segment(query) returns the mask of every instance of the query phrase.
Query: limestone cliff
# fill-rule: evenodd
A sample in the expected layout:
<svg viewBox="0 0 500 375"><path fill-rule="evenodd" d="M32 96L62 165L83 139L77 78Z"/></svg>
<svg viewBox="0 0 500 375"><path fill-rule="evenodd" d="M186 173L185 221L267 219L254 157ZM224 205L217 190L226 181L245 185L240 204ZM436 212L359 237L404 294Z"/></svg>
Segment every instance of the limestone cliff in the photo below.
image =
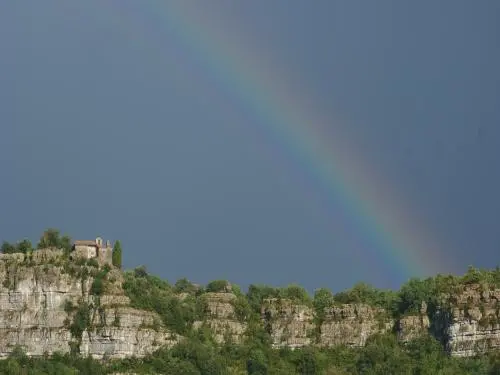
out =
<svg viewBox="0 0 500 375"><path fill-rule="evenodd" d="M500 349L500 289L494 289L487 285L471 284L464 287L462 291L445 297L442 307L436 316L435 323L435 329L440 336L446 348L451 355L464 357Z"/></svg>
<svg viewBox="0 0 500 375"><path fill-rule="evenodd" d="M304 305L293 303L291 300L274 298L265 300L261 310L265 328L270 335L272 340L273 347L287 347L294 348L311 345L314 332L313 312L310 307Z"/></svg>
<svg viewBox="0 0 500 375"><path fill-rule="evenodd" d="M121 286L122 277L120 272L112 269L107 272L105 278L98 265L92 262L72 262L65 258L62 251L48 249L36 251L29 255L19 254L0 254L0 357L5 357L17 346L21 346L28 355L40 355L58 352L64 353L73 351L99 358L123 358L129 356L144 356L162 345L172 345L176 339L164 328L155 314L131 308ZM97 277L102 277L101 284L95 282Z"/></svg>
<svg viewBox="0 0 500 375"><path fill-rule="evenodd" d="M206 319L203 321L194 321L193 328L198 329L204 326L209 327L213 333L216 341L220 343L225 342L229 340L234 343L239 343L241 342L246 329L246 324L241 322L237 319L234 304L237 297L231 293L207 293L202 296L204 300L206 308Z"/></svg>
<svg viewBox="0 0 500 375"><path fill-rule="evenodd" d="M289 300L279 299L269 299L264 302L262 309L262 316L266 327L271 336L274 347L288 347L295 348L310 345L329 346L344 345L354 347L364 346L367 338L376 333L383 333L393 328L393 322L382 309L378 309L362 304L345 304L327 308L322 320L315 319L315 314L312 308L300 304L296 304Z"/></svg>
<svg viewBox="0 0 500 375"><path fill-rule="evenodd" d="M365 345L367 339L375 333L385 333L391 330L394 325L393 321L383 309L377 308L362 304L345 304L327 309L325 319L321 326L321 334L319 343L323 346L328 346L345 345L353 347L360 347Z"/></svg>
<svg viewBox="0 0 500 375"><path fill-rule="evenodd" d="M427 306L426 302L422 302L420 310L418 314L408 315L402 317L396 321L396 329L398 340L402 342L407 343L412 340L417 338L422 335L429 333L431 323L428 315Z"/></svg>
<svg viewBox="0 0 500 375"><path fill-rule="evenodd" d="M69 259L60 250L46 249L27 254L0 254L0 359L8 356L16 346L21 346L28 355L75 352L98 358L123 358L131 356L142 357L161 347L174 345L180 338L166 328L157 314L133 308L123 289L123 275L119 270L99 264L93 259ZM394 332L400 341L407 342L425 334L431 334L439 339L452 356L470 356L489 351L500 349L500 290L488 285L469 283L458 285L456 290L436 299L430 313L424 302L419 312L394 319L385 310L364 304L345 304L335 303L318 313L313 307L283 298L265 299L261 306L261 327L268 331L274 348L296 348L311 345L326 347L341 345L356 347L364 346L368 338L378 333ZM188 295L178 294L174 298L198 298L204 308L203 314L197 316L193 329L209 329L217 341L241 343L247 333L249 303L242 294L228 289L217 293L209 292Z"/></svg>
<svg viewBox="0 0 500 375"><path fill-rule="evenodd" d="M360 347L365 345L367 339L374 334L390 332L395 329L400 340L408 341L426 333L429 327L429 319L424 310L420 315L406 316L398 320L393 320L385 310L362 304L341 304L325 309L324 318L318 320L313 308L287 299L272 298L264 300L261 309L261 316L263 327L270 334L273 348L280 348L284 347L297 348L312 345L327 347L342 345L353 347ZM208 318L203 322L195 322L195 328L207 326L212 329L218 342L222 342L229 338L234 342L239 342L244 334L246 326L235 319L233 302L237 296L230 293L208 293L204 296L207 301Z"/></svg>
<svg viewBox="0 0 500 375"><path fill-rule="evenodd" d="M339 304L325 309L322 319L318 319L312 307L295 303L289 300L276 298L264 300L261 311L262 323L264 327L271 336L273 347L278 348L284 347L295 348L311 345L328 347L342 345L353 347L360 347L365 345L367 339L374 334L394 331L400 341L407 342L423 335L430 334L441 340L445 348L452 356L471 356L500 348L500 290L478 285L468 285L462 292L446 296L435 313L429 315L424 301L419 312L412 315L407 315L395 320L383 309L361 304ZM220 340L227 335L223 329L230 326L231 319L226 318L232 314L231 294L213 294L211 308L217 318L217 334ZM231 333L241 332L232 328Z"/></svg>
<svg viewBox="0 0 500 375"><path fill-rule="evenodd" d="M422 335L428 333L430 326L430 322L429 318L426 313L419 313L421 314L409 315L405 316L399 319L396 323L396 329L398 340L402 342L407 343L412 340L417 338Z"/></svg>

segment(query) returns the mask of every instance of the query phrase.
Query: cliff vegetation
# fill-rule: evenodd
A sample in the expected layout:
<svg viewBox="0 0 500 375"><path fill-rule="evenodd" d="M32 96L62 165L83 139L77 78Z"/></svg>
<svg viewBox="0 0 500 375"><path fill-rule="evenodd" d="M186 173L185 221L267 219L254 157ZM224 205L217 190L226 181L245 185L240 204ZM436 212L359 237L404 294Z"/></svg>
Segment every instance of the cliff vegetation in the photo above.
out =
<svg viewBox="0 0 500 375"><path fill-rule="evenodd" d="M110 265L92 259L74 257L71 238L49 228L34 247L29 240L2 244L0 262L0 374L270 374L421 374L500 374L500 269L482 270L471 267L464 276L440 275L425 279L411 279L398 290L380 290L364 283L357 284L350 289L336 293L322 287L310 295L298 284L279 288L265 285L250 285L246 292L225 280L215 280L201 287L184 278L172 283L150 274L144 266L121 271L122 251L120 243Z"/></svg>

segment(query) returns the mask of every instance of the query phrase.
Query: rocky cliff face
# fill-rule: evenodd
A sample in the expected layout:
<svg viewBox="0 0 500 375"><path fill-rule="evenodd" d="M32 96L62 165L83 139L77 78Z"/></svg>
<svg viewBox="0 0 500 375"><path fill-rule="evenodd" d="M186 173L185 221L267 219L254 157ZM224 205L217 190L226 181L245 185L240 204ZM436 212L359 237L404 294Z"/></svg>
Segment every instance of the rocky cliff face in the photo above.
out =
<svg viewBox="0 0 500 375"><path fill-rule="evenodd" d="M21 346L28 355L42 355L46 353L78 351L84 355L91 355L96 358L123 358L129 356L142 356L163 345L172 345L176 339L163 327L155 314L130 308L128 299L121 288L121 273L115 270L108 272L97 296L92 294L93 283L100 271L95 264L76 264L65 259L61 250L38 250L28 257L22 254L0 254L0 357L7 357L15 346Z"/></svg>
<svg viewBox="0 0 500 375"><path fill-rule="evenodd" d="M353 347L359 347L364 345L368 337L376 333L383 333L393 328L393 321L388 318L383 310L374 308L361 304L354 305L348 304L328 308L325 312L325 317L320 321L316 320L313 309L305 305L295 304L288 300L278 299L269 299L264 302L262 309L262 316L266 327L271 336L274 347L288 347L295 348L310 345L328 346L345 345Z"/></svg>
<svg viewBox="0 0 500 375"><path fill-rule="evenodd" d="M392 319L385 310L362 304L344 304L327 308L322 319L316 318L313 308L284 299L269 299L264 301L261 311L263 325L270 334L274 348L288 347L297 348L309 345L328 346L346 345L352 347L360 347L365 345L367 339L374 334L394 331L401 342L408 342L422 335L431 334L441 340L449 353L454 356L471 356L488 351L500 349L500 289L491 290L485 286L469 285L460 293L454 294L445 298L437 313L429 317L426 304L424 302L419 313L402 317L396 320ZM224 337L224 313L219 314L218 333L220 338ZM213 304L213 311L220 311L224 299L219 299L219 305ZM225 301L230 298L226 294ZM213 298L220 298L214 294Z"/></svg>
<svg viewBox="0 0 500 375"><path fill-rule="evenodd" d="M268 299L264 301L261 312L262 317L266 329L271 336L273 347L277 348L284 347L295 348L313 344L314 330L313 312L310 307L294 303L285 299Z"/></svg>
<svg viewBox="0 0 500 375"><path fill-rule="evenodd" d="M439 319L438 325L442 330L441 334L447 349L451 355L463 357L500 349L500 290L496 289L490 289L487 285L472 284L465 287L463 291L454 295L448 297L442 310L438 315Z"/></svg>
<svg viewBox="0 0 500 375"><path fill-rule="evenodd" d="M424 301L421 306L420 310L418 314L410 315L405 316L396 321L396 329L398 340L405 343L417 338L422 335L429 333L430 328L431 324L428 314L427 305Z"/></svg>
<svg viewBox="0 0 500 375"><path fill-rule="evenodd" d="M60 250L38 250L30 255L16 254L0 254L0 359L8 356L16 346L21 346L28 355L75 352L99 358L123 358L131 356L141 357L163 346L172 346L181 339L165 328L158 315L130 307L130 302L122 287L123 275L117 269L106 269L92 261L68 260ZM311 307L284 299L268 299L263 302L261 311L262 325L270 335L275 348L285 347L296 348L309 345L326 346L346 345L352 347L362 347L373 334L395 331L399 340L406 342L429 332L438 338L452 356L470 356L500 348L500 290L477 284L470 284L453 293L442 297L442 302L429 314L424 303L420 312L394 320L382 309L362 304L338 304L325 309L319 318ZM223 293L205 293L200 296L206 308L204 320L195 322L194 329L210 328L218 342L230 341L236 343L241 343L248 327L238 307L242 299L229 290Z"/></svg>
<svg viewBox="0 0 500 375"><path fill-rule="evenodd" d="M365 345L367 339L375 333L385 333L389 331L393 328L394 324L393 320L389 318L383 309L373 307L362 304L344 304L346 305L337 306L327 309L325 319L321 326L321 334L319 343L323 346L327 346L346 345L352 347L360 347Z"/></svg>
<svg viewBox="0 0 500 375"><path fill-rule="evenodd" d="M430 327L430 322L429 318L426 313L420 314L404 316L396 322L396 329L398 340L402 342L407 343L412 340L417 338L422 335L427 333Z"/></svg>
<svg viewBox="0 0 500 375"><path fill-rule="evenodd" d="M193 326L195 329L199 329L205 326L209 327L213 333L216 341L220 343L230 341L234 343L239 343L241 342L246 329L246 324L239 321L236 316L234 305L234 303L237 297L231 293L206 293L200 298L204 298L207 316L204 321L198 321L194 322Z"/></svg>

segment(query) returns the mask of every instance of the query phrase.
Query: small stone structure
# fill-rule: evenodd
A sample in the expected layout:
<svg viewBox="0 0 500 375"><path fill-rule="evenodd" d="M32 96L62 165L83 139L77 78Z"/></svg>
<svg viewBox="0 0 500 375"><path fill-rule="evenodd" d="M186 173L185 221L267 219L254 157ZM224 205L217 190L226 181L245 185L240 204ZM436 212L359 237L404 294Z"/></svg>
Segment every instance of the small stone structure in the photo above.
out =
<svg viewBox="0 0 500 375"><path fill-rule="evenodd" d="M92 259L97 259L100 263L105 264L105 263L112 264L112 254L113 248L109 240L104 243L101 237L97 237L94 241L92 240L82 240L74 241L73 248L73 257L77 258Z"/></svg>

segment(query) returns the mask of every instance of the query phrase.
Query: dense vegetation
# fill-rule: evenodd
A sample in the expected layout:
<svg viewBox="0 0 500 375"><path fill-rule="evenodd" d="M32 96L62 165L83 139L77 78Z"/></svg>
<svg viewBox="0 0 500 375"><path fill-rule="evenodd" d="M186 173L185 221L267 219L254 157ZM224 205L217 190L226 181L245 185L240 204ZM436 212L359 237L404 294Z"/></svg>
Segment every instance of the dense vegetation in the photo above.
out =
<svg viewBox="0 0 500 375"><path fill-rule="evenodd" d="M132 372L140 374L270 374L282 375L305 374L417 374L421 375L448 374L500 374L500 352L469 359L452 358L444 352L443 346L429 334L406 344L399 343L393 333L372 336L364 348L354 349L341 346L328 349L309 347L295 350L271 348L270 336L261 322L260 312L263 301L270 298L290 300L313 308L318 326L325 317L325 308L343 303L362 303L384 308L389 316L396 318L421 311L423 301L431 318L438 305L443 306L449 298L469 284L476 284L485 289L500 287L500 269L480 270L470 267L465 276L440 275L425 279L411 279L397 291L378 289L362 282L348 290L334 293L325 288L317 289L312 297L299 285L278 288L262 285L250 285L245 294L239 287L224 280L215 280L204 286L196 285L184 278L172 284L148 273L144 266L124 272L124 289L134 307L156 312L160 319L155 325L165 324L168 328L187 338L170 350L162 349L143 359L131 358L119 361L99 361L81 357L75 349L69 354L40 358L28 358L20 349L16 349L9 358L0 361L0 374L104 374ZM249 323L244 341L240 344L231 343L217 344L209 329L193 330L193 322L206 319L207 310L206 299L208 293L229 292L234 293L235 318ZM4 242L1 250L5 253L29 253L43 247L58 247L70 251L72 242L68 236L60 236L58 230L50 229L43 234L35 249L28 240L12 244ZM88 305L77 306L68 305L65 309L77 312L69 327L74 337L79 337L88 324ZM110 267L99 268L89 260L85 264L93 270L92 294L99 296L103 293ZM121 267L121 245L113 260L114 265Z"/></svg>
<svg viewBox="0 0 500 375"><path fill-rule="evenodd" d="M451 358L444 353L440 344L429 336L413 341L405 347L398 343L393 335L381 335L370 338L365 347L360 349L352 349L341 347L326 350L311 348L296 350L272 350L264 333L256 332L243 344L238 346L229 344L217 345L208 337L201 335L193 335L186 341L169 350L160 350L148 357L140 360L132 358L126 360L110 362L102 362L73 355L55 355L49 358L29 358L17 349L8 359L0 361L0 373L7 375L75 374L90 375L111 374L117 372L134 372L139 374L196 375L229 375L260 374L289 375L300 374L305 375L322 374L329 375L362 374L386 375L390 374L449 375L471 374L480 375L500 374L500 357L496 355L484 356L480 358L466 359Z"/></svg>
<svg viewBox="0 0 500 375"><path fill-rule="evenodd" d="M40 238L38 243L35 249L40 249L53 247L56 248L63 249L68 252L71 250L71 238L66 235L61 236L57 229L50 228L44 232ZM26 239L21 240L23 241L19 241L15 244L10 243L6 241L3 242L0 249L2 253L23 253L25 254L35 250L30 240Z"/></svg>

